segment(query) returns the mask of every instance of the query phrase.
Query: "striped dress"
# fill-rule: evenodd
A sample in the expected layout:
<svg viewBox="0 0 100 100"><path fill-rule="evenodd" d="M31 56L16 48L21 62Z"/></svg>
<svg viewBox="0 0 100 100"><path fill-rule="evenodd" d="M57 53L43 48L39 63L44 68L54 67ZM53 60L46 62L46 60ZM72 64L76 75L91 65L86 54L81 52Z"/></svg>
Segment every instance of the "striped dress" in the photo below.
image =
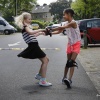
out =
<svg viewBox="0 0 100 100"><path fill-rule="evenodd" d="M26 32L25 27L28 27L26 26L25 25L22 31L22 35L24 40L28 45L28 47L20 53L19 52L18 57L27 58L27 59L31 59L44 58L46 55L41 49L35 36L34 38L34 35L30 35L30 34Z"/></svg>
<svg viewBox="0 0 100 100"><path fill-rule="evenodd" d="M32 42L38 42L35 36L34 38L34 35L31 35L25 31L25 27L28 27L26 26L25 25L22 31L22 34L24 41L28 44Z"/></svg>

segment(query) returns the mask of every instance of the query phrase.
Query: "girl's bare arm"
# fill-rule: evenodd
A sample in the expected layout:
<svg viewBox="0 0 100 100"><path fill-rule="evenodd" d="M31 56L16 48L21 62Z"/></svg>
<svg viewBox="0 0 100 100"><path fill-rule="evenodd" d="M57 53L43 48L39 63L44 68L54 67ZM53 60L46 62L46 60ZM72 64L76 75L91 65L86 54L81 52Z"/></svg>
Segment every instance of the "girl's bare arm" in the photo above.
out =
<svg viewBox="0 0 100 100"><path fill-rule="evenodd" d="M45 29L33 30L28 27L25 27L26 32L30 34L31 35L32 35L36 34L40 32L44 32L45 30Z"/></svg>
<svg viewBox="0 0 100 100"><path fill-rule="evenodd" d="M60 30L64 30L66 28L71 28L71 27L73 28L77 28L77 26L76 22L72 22L64 26L61 26L57 28L51 29L54 31Z"/></svg>
<svg viewBox="0 0 100 100"><path fill-rule="evenodd" d="M57 31L53 31L52 34L61 34L59 33L63 32L63 30L59 30Z"/></svg>

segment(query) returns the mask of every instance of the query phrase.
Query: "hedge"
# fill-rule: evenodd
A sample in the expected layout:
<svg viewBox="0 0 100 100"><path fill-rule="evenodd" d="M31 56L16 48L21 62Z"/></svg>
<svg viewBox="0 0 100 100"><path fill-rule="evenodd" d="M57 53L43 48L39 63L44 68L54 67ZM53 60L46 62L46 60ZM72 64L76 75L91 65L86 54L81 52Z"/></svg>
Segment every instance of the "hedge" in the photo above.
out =
<svg viewBox="0 0 100 100"><path fill-rule="evenodd" d="M45 28L47 26L47 22L45 22L37 20L32 20L32 24L38 24L40 28Z"/></svg>

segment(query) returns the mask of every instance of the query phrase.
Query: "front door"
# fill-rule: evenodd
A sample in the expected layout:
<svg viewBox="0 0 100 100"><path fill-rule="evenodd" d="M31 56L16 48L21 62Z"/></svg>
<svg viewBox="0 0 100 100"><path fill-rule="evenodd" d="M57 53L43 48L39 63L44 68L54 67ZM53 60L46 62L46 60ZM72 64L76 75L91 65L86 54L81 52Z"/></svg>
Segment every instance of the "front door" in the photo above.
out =
<svg viewBox="0 0 100 100"><path fill-rule="evenodd" d="M5 28L5 24L3 20L0 20L0 32L3 32Z"/></svg>

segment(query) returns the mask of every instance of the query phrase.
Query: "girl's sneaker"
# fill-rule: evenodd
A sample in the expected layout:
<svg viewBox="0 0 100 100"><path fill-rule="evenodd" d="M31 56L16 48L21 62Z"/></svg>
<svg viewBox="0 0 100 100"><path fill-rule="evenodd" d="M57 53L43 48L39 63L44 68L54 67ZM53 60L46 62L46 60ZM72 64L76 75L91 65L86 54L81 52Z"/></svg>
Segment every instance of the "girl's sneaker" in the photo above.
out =
<svg viewBox="0 0 100 100"><path fill-rule="evenodd" d="M37 73L35 77L35 79L40 80L42 78L40 74Z"/></svg>
<svg viewBox="0 0 100 100"><path fill-rule="evenodd" d="M66 84L64 82L64 79L62 79L62 84Z"/></svg>
<svg viewBox="0 0 100 100"><path fill-rule="evenodd" d="M40 80L39 85L42 86L47 87L52 86L52 83L50 83L45 80Z"/></svg>
<svg viewBox="0 0 100 100"><path fill-rule="evenodd" d="M64 82L67 86L68 89L72 88L71 87L72 81L67 79L66 77L64 80Z"/></svg>
<svg viewBox="0 0 100 100"><path fill-rule="evenodd" d="M67 79L67 77L62 79L62 84L65 85L64 79Z"/></svg>

